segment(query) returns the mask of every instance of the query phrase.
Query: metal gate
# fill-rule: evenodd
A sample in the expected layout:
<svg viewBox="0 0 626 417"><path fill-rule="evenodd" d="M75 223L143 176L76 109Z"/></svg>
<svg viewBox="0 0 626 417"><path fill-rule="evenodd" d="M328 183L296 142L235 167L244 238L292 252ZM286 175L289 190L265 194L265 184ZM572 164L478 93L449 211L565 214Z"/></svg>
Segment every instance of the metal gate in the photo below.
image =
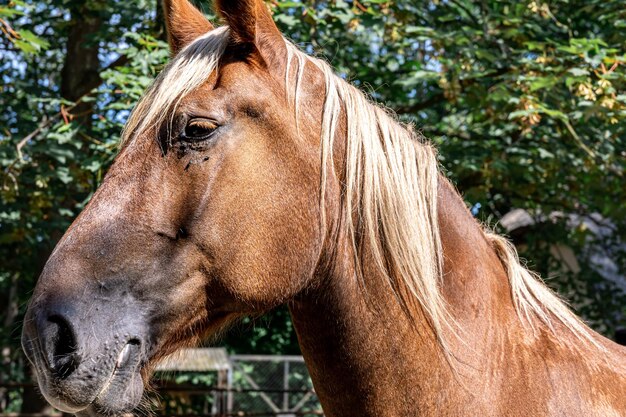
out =
<svg viewBox="0 0 626 417"><path fill-rule="evenodd" d="M232 367L230 386L227 399L227 413L236 415L240 413L244 415L290 417L323 415L320 404L314 390L304 361L301 356L268 355L231 355L230 360Z"/></svg>

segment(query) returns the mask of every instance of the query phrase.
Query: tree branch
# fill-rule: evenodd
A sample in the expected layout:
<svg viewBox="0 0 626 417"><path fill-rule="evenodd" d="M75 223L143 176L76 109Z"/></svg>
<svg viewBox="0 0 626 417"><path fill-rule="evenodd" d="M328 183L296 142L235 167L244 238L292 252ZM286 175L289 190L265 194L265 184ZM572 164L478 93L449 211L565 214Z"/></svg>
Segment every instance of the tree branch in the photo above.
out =
<svg viewBox="0 0 626 417"><path fill-rule="evenodd" d="M99 87L103 82L100 77L97 82L92 83L89 87L89 92L83 95L70 106L66 107L62 107L60 111L50 117L44 116L37 128L18 142L16 148L19 160L23 160L22 149L26 144L43 130L60 117L69 112L79 105L85 97L90 96L95 88ZM129 57L125 55L119 57L100 72L122 66L129 62Z"/></svg>

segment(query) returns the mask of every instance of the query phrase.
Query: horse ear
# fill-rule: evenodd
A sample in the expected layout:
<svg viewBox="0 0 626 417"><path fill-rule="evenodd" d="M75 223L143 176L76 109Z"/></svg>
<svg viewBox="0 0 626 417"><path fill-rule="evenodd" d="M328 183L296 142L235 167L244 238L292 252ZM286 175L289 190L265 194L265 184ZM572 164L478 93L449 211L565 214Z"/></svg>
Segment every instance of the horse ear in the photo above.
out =
<svg viewBox="0 0 626 417"><path fill-rule="evenodd" d="M229 26L231 33L232 42L236 45L244 47L244 50L254 50L258 51L266 63L273 61L285 54L279 53L285 49L285 43L282 35L273 20L268 9L263 0L216 0L215 9L223 18Z"/></svg>
<svg viewBox="0 0 626 417"><path fill-rule="evenodd" d="M196 8L187 0L163 0L163 8L167 32L168 41L172 55L176 54L187 45L202 35L213 29L211 24L200 11Z"/></svg>

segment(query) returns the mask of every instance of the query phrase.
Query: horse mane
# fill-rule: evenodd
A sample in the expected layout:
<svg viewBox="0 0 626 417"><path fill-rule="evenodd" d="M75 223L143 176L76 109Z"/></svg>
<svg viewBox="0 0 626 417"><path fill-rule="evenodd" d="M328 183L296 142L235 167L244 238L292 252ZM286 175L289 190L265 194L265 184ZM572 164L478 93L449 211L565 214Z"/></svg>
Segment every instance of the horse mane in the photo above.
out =
<svg viewBox="0 0 626 417"><path fill-rule="evenodd" d="M357 275L362 285L366 289L363 275L365 251L389 286L404 311L410 313L410 306L417 304L425 314L445 351L447 344L442 334L446 328L456 332L441 291L443 276L443 252L438 222L437 193L440 172L435 149L409 125L402 124L392 113L372 102L361 91L339 77L326 62L308 55L287 41L288 56L286 75L287 91L295 90L294 106L298 112L299 88L305 62L312 62L323 74L326 92L322 116L322 177L320 194L323 208L327 170L333 170L332 156L333 142L338 128L339 116L343 111L346 125L346 167L342 177L345 182L342 223L352 247ZM585 340L597 345L588 328L568 307L561 298L546 286L538 275L522 266L515 247L508 240L483 228L483 234L493 248L506 270L516 311L520 320L535 332L537 320L553 332L555 320L561 323L580 340ZM289 83L292 61L296 67L295 83Z"/></svg>
<svg viewBox="0 0 626 417"><path fill-rule="evenodd" d="M328 170L333 170L332 155L333 143L338 129L339 115L343 112L346 119L346 162L343 217L342 222L352 248L357 277L363 289L368 290L364 278L363 264L365 251L391 289L405 312L409 312L415 304L421 307L437 335L442 334L443 328L449 321L440 287L442 275L443 253L437 223L437 202L438 164L435 152L423 138L407 127L395 121L382 107L372 104L363 93L338 77L325 61L308 56L288 42L288 54L286 80L289 80L290 63L295 62L296 83L286 91L294 90L294 106L298 109L299 85L305 61L313 63L323 74L326 92L321 128L322 160L321 204L324 208L325 190Z"/></svg>
<svg viewBox="0 0 626 417"><path fill-rule="evenodd" d="M601 347L592 337L588 327L583 323L581 319L572 312L564 301L544 283L538 274L527 269L521 263L515 246L505 238L489 231L484 231L485 236L491 244L506 270L510 284L512 296L517 312L521 319L535 330L533 316L537 318L554 333L553 323L556 318L579 339L588 341L597 347Z"/></svg>
<svg viewBox="0 0 626 417"><path fill-rule="evenodd" d="M402 124L387 110L371 102L362 92L339 77L326 62L306 54L286 39L287 62L284 80L288 98L293 100L296 122L300 106L301 85L306 63L311 63L321 71L325 85L325 93L321 126L321 199L322 226L326 227L324 204L327 177L335 174L332 154L334 138L338 134L340 115L344 114L346 130L346 158L342 204L342 223L352 249L357 278L365 290L364 259L370 259L408 315L416 305L423 312L445 351L447 344L443 336L445 328L457 333L441 291L443 276L443 253L438 222L437 197L440 172L436 153L432 146L410 126ZM128 144L137 133L163 126L167 118L184 97L203 83L216 71L229 39L229 27L224 26L212 30L185 47L164 69L141 99L131 114L122 135L122 145ZM537 320L553 331L555 320L561 323L577 337L595 343L585 325L539 277L522 266L514 246L504 238L488 231L483 231L507 271L513 301L520 320L534 331Z"/></svg>

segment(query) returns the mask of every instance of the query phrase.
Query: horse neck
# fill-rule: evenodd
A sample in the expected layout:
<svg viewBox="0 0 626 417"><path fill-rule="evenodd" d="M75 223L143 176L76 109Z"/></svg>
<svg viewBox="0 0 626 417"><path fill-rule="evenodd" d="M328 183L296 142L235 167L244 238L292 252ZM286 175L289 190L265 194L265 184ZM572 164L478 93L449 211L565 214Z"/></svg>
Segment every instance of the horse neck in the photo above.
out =
<svg viewBox="0 0 626 417"><path fill-rule="evenodd" d="M438 192L439 196L438 205L439 225L444 253L444 271L443 292L451 313L462 331L461 338L472 334L472 339L481 337L481 332L493 331L493 325L506 326L508 332L515 330L525 333L513 304L508 276L500 259L478 223L472 216L458 193L446 179L441 178ZM488 335L483 333L482 338Z"/></svg>
<svg viewBox="0 0 626 417"><path fill-rule="evenodd" d="M502 338L494 329L503 328L496 321L512 323L513 311L505 272L495 253L485 239L480 228L470 215L463 202L446 180L442 178L439 189L439 220L444 251L444 277L443 291L452 315L462 332L460 338L449 338L452 358L445 356L427 321L419 311L414 312L417 320L409 320L382 279L372 276L366 277L367 296L354 276L347 250L339 249L338 260L320 287L295 300L290 308L302 351L326 414L330 416L389 416L429 414L444 407L464 404L468 392L459 381L459 376L450 368L450 360L463 368L463 375L480 367L480 353L494 349L496 339Z"/></svg>

